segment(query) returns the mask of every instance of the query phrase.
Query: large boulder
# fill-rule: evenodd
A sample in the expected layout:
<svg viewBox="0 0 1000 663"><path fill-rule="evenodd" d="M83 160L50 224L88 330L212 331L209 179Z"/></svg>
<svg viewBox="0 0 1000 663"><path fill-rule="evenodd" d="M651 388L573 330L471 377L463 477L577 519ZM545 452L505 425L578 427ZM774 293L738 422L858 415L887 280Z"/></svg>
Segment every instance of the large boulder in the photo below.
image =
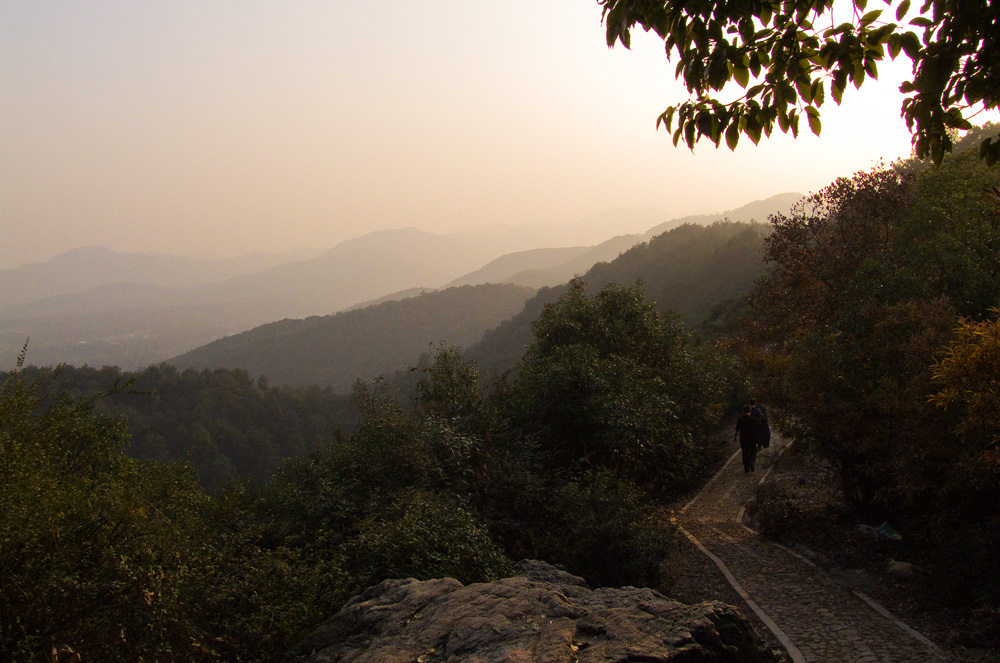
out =
<svg viewBox="0 0 1000 663"><path fill-rule="evenodd" d="M632 661L686 663L711 662L775 662L738 610L716 601L686 606L651 589L630 587L590 589L582 579L540 562L523 562L518 565L520 576L465 586L455 580L387 580L349 601L335 616L300 643L286 658L287 663L434 663L438 662L491 663L598 663Z"/></svg>

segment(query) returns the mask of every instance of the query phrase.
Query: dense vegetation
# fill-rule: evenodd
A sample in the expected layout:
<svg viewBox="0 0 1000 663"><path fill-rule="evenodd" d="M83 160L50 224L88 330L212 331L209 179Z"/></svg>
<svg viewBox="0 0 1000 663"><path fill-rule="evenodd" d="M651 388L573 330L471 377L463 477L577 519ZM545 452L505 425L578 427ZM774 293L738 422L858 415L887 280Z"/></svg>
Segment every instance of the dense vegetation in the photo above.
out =
<svg viewBox="0 0 1000 663"><path fill-rule="evenodd" d="M6 658L46 661L61 648L86 660L275 660L290 644L366 586L391 576L452 576L464 581L487 580L508 572L513 559L531 555L564 564L598 584L652 584L671 540L669 528L657 523L656 497L668 499L693 485L708 424L715 422L718 400L714 363L696 356L676 318L661 316L637 288L608 287L589 297L579 282L541 314L517 377L483 394L478 373L456 348L442 347L421 374L408 408L380 382L357 384L352 398L359 412L356 430L328 434L306 454L285 460L263 484L235 481L213 496L202 491L189 464L129 458L124 452L130 440L125 421L100 399L58 388L59 373L17 371L6 377L0 397L0 572L0 646ZM187 371L157 384L162 389L222 379L258 395L237 398L248 415L256 403L265 417L292 415L263 407L272 391L241 373ZM217 403L199 403L196 389L183 407L212 409ZM572 439L550 420L574 424ZM537 408L555 392L551 412ZM284 401L312 393L287 392Z"/></svg>
<svg viewBox="0 0 1000 663"><path fill-rule="evenodd" d="M973 145L996 127L967 136L941 167L921 168L909 162L837 180L787 216L773 218L774 231L767 240L767 259L774 268L758 283L746 323L745 352L760 379L760 393L785 414L783 430L829 454L840 465L845 495L864 517L888 520L924 547L953 599L996 607L1000 601L1000 518L995 507L1000 496L999 430L996 412L1000 411L1000 354L997 343L1000 291L1000 174L980 161Z"/></svg>
<svg viewBox="0 0 1000 663"><path fill-rule="evenodd" d="M71 396L84 396L111 390L93 405L96 414L123 414L129 435L125 453L135 458L168 462L185 460L196 470L201 486L214 492L232 479L247 478L263 482L284 458L303 455L319 444L332 438L340 428L353 428L358 418L349 398L318 387L275 387L263 377L254 380L245 370L179 370L164 364L130 374L113 367L101 368L62 366L55 372L28 366L22 369L22 379L44 379L52 389L61 390Z"/></svg>

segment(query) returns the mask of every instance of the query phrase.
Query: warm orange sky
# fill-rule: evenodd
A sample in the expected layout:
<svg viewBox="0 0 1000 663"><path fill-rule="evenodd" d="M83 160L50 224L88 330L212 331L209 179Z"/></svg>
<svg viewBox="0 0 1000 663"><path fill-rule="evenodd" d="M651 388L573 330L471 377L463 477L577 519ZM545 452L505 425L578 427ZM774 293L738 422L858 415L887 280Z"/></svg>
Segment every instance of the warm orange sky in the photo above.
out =
<svg viewBox="0 0 1000 663"><path fill-rule="evenodd" d="M841 176L909 153L909 137L898 113L900 76L883 67L880 82L847 92L844 107L824 106L822 138L776 136L756 147L745 140L734 154L706 143L691 151L672 148L668 133L655 131L655 119L665 106L685 96L663 54L662 42L639 33L631 50L606 48L599 6L591 0L403 1L397 0L264 2L253 0L111 2L5 0L0 5L0 268L38 261L82 245L101 245L124 251L234 255L245 251L322 247L380 228L414 226L434 232L499 223L564 223L617 206L653 205L675 216L725 210L779 193L815 191Z"/></svg>

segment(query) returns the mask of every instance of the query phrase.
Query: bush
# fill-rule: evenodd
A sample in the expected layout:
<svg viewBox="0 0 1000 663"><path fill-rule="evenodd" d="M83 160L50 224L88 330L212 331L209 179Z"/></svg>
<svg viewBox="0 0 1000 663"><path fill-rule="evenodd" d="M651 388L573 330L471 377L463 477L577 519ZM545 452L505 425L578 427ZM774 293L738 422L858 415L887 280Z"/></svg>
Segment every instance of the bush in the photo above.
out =
<svg viewBox="0 0 1000 663"><path fill-rule="evenodd" d="M633 484L608 471L598 471L579 477L552 491L545 522L539 523L535 533L537 552L540 557L563 565L592 584L602 586L656 586L660 581L660 565L673 546L674 528L659 516L646 495Z"/></svg>
<svg viewBox="0 0 1000 663"><path fill-rule="evenodd" d="M605 468L663 496L675 496L697 471L698 449L719 417L717 373L693 353L687 335L676 316L662 316L644 297L639 283L630 289L611 284L589 298L581 281L574 280L560 300L547 306L533 326L535 339L517 368L516 377L504 397L510 418L536 439L551 471L578 473Z"/></svg>
<svg viewBox="0 0 1000 663"><path fill-rule="evenodd" d="M183 589L191 580L186 556L193 536L200 534L200 511L205 500L192 469L181 465L162 465L128 459L123 452L129 437L121 418L93 415L94 399L72 399L63 392L49 392L50 372L29 383L16 371L0 387L0 558L1 650L19 660L45 660L53 647L68 646L88 659L132 660L142 655L153 661L184 652L195 661L201 656L199 627L188 620Z"/></svg>
<svg viewBox="0 0 1000 663"><path fill-rule="evenodd" d="M490 536L485 527L478 522L474 515L447 496L418 490L404 493L387 512L371 516L360 525L360 532L345 548L347 563L362 584L372 585L388 578L409 578L426 579L450 577L464 583L489 581L511 574L512 563Z"/></svg>

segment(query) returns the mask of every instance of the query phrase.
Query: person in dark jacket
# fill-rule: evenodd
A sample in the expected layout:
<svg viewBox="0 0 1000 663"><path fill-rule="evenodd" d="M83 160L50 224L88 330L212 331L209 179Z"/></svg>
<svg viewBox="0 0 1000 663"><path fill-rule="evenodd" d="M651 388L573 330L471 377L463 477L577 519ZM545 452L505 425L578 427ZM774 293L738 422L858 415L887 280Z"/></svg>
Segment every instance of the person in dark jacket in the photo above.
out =
<svg viewBox="0 0 1000 663"><path fill-rule="evenodd" d="M734 442L739 439L745 473L755 472L755 464L758 447L761 436L762 426L752 414L752 406L746 405L742 416L737 420Z"/></svg>
<svg viewBox="0 0 1000 663"><path fill-rule="evenodd" d="M768 448L770 444L771 431L769 425L766 407L753 398L750 402L752 410L750 414L757 419L761 426L761 431L760 440L758 444L758 449Z"/></svg>

